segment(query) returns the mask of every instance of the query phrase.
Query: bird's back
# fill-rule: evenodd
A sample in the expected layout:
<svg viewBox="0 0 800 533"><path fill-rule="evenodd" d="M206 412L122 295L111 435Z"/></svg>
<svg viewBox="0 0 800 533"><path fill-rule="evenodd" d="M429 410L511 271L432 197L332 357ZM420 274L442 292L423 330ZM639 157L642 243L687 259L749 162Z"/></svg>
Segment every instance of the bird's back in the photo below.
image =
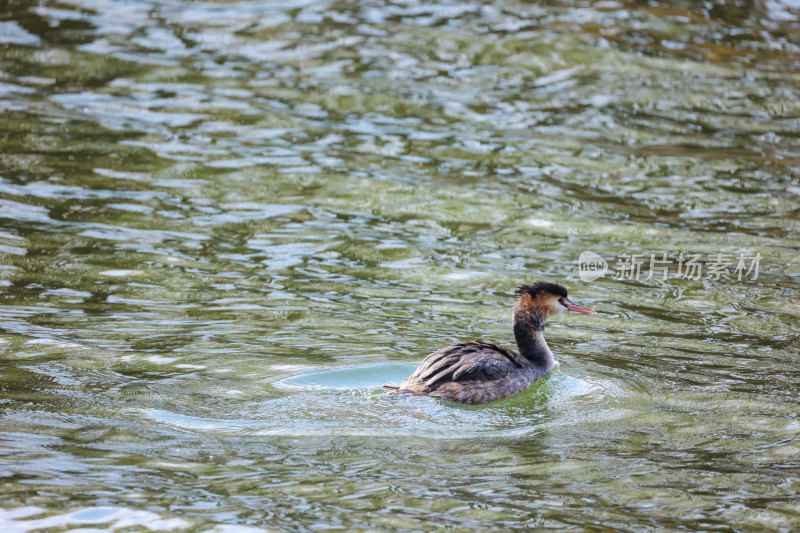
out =
<svg viewBox="0 0 800 533"><path fill-rule="evenodd" d="M548 372L534 366L529 360L512 350L493 344L480 341L456 344L436 351L427 356L413 374L402 383L395 394L410 393L444 398L467 404L485 403L518 393L526 389L537 379Z"/></svg>

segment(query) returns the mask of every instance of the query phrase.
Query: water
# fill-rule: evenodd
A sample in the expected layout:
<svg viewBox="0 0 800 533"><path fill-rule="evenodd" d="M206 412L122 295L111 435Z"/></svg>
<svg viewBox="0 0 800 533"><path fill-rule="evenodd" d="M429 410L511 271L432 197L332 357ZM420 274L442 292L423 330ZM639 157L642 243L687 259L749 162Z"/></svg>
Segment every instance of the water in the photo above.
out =
<svg viewBox="0 0 800 533"><path fill-rule="evenodd" d="M0 372L2 531L64 530L309 531L669 530L714 531L790 531L800 529L800 422L798 332L800 273L800 6L790 0L723 4L664 2L492 2L218 2L66 0L0 5ZM561 364L549 377L517 396L484 406L461 406L426 398L387 398L381 385L400 382L430 350L478 337L512 346L510 307L514 286L539 279L562 282L574 300L599 312L553 318L546 335ZM675 277L679 253L699 255L706 270L717 253L730 256L730 279ZM607 259L611 271L594 282L580 281L577 259L587 249ZM619 279L626 254L642 254L646 263L638 279ZM650 253L670 260L670 279L648 276ZM736 258L758 255L760 268L736 279Z"/></svg>

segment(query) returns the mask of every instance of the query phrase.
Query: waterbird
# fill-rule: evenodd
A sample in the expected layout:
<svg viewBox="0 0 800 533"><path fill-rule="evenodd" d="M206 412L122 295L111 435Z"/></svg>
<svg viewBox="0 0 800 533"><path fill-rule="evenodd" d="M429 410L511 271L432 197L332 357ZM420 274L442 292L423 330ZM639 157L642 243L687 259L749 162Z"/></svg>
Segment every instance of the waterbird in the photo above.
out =
<svg viewBox="0 0 800 533"><path fill-rule="evenodd" d="M544 338L544 327L547 319L566 310L586 314L596 314L593 310L573 303L568 297L566 288L554 283L540 281L532 284L523 285L516 289L512 316L513 330L519 353L507 348L480 340L456 344L437 350L426 357L412 375L403 381L399 387L385 386L393 396L408 393L447 399L466 404L479 404L493 401L524 391L537 380L545 376L554 368L556 361Z"/></svg>

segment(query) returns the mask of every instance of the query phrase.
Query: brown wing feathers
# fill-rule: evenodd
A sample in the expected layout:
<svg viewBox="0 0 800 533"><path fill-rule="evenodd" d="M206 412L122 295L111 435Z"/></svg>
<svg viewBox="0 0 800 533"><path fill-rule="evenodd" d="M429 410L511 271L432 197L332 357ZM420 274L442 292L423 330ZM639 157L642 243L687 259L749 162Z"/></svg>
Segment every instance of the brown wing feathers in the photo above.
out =
<svg viewBox="0 0 800 533"><path fill-rule="evenodd" d="M519 367L516 354L509 350L496 345L479 341L457 344L437 351L429 355L419 369L408 381L415 382L421 382L430 388L443 380L454 381L474 375L496 380L506 375L515 367Z"/></svg>

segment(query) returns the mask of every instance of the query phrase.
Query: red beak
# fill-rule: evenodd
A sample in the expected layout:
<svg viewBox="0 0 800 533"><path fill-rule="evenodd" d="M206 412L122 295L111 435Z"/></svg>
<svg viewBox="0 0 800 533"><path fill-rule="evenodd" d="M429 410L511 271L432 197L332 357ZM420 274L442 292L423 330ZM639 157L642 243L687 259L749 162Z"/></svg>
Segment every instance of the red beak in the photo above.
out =
<svg viewBox="0 0 800 533"><path fill-rule="evenodd" d="M594 311L585 307L575 304L568 300L566 300L567 311L571 311L586 314L596 314L596 311Z"/></svg>

